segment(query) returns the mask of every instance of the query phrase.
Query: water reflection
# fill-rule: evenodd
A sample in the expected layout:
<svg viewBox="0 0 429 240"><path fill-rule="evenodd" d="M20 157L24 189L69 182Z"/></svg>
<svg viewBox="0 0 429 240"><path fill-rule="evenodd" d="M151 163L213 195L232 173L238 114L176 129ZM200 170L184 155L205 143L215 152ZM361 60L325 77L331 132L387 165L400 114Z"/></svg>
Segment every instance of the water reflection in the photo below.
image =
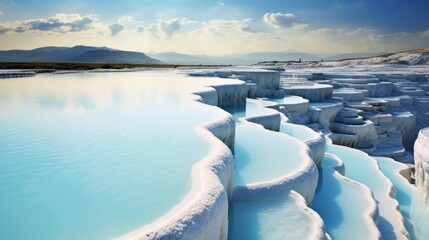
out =
<svg viewBox="0 0 429 240"><path fill-rule="evenodd" d="M75 95L73 99L74 106L78 108L82 108L86 110L92 110L96 108L96 105L94 101L90 95L82 93L79 93Z"/></svg>
<svg viewBox="0 0 429 240"><path fill-rule="evenodd" d="M63 239L111 239L157 219L178 203L190 191L192 166L209 154L210 146L195 130L195 126L220 118L219 110L190 100L190 93L211 82L209 78L184 81L185 77L169 72L141 72L137 73L79 73L58 75L48 74L25 79L11 79L0 81L0 89L6 91L8 95L0 103L0 239L57 239L59 235Z"/></svg>
<svg viewBox="0 0 429 240"><path fill-rule="evenodd" d="M36 100L38 104L41 108L50 108L60 110L64 109L66 106L66 100L65 98L55 94L49 93L44 93L37 96L37 100Z"/></svg>

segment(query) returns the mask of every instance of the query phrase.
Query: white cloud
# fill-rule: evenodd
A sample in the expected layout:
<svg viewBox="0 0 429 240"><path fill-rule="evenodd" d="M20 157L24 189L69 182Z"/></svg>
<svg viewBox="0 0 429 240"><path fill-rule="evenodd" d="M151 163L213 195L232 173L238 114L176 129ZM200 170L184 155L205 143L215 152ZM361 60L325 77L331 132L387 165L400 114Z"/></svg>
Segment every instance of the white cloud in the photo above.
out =
<svg viewBox="0 0 429 240"><path fill-rule="evenodd" d="M151 25L146 29L150 32L157 38L161 37L170 38L176 33L184 26L192 23L196 23L196 21L189 20L185 18L173 18L175 19L161 20L154 24Z"/></svg>
<svg viewBox="0 0 429 240"><path fill-rule="evenodd" d="M135 21L134 17L130 16L125 16L120 18L119 18L117 22L118 22L118 23L123 25L128 23L133 22Z"/></svg>
<svg viewBox="0 0 429 240"><path fill-rule="evenodd" d="M276 28L290 28L297 31L302 30L308 27L308 24L304 23L301 23L293 13L283 13L277 12L279 13L265 13L263 17L263 21L267 24L272 26Z"/></svg>
<svg viewBox="0 0 429 240"><path fill-rule="evenodd" d="M419 33L419 37L423 39L429 39L429 29L426 30Z"/></svg>
<svg viewBox="0 0 429 240"><path fill-rule="evenodd" d="M145 28L145 26L141 25L142 26L137 26L137 32L141 33L144 32Z"/></svg>
<svg viewBox="0 0 429 240"><path fill-rule="evenodd" d="M1 24L0 26L0 34L3 34L8 32L12 30L11 28L3 27Z"/></svg>
<svg viewBox="0 0 429 240"><path fill-rule="evenodd" d="M118 24L116 23L111 25L110 24L109 28L111 32L111 36L115 36L124 29L124 25Z"/></svg>
<svg viewBox="0 0 429 240"><path fill-rule="evenodd" d="M293 23L291 26L293 30L299 31L300 30L306 29L308 26L308 24L302 23Z"/></svg>
<svg viewBox="0 0 429 240"><path fill-rule="evenodd" d="M224 7L225 5L225 3L220 1L215 4L219 7Z"/></svg>
<svg viewBox="0 0 429 240"><path fill-rule="evenodd" d="M172 51L195 54L202 53L215 55L228 54L237 52L276 51L292 50L315 53L322 52L392 52L406 49L428 47L429 37L429 29L419 32L406 32L387 34L376 29L364 28L324 28L316 29L292 13L266 13L263 19L265 23L275 27L275 31L254 31L261 27L257 21L249 18L232 20L228 19L214 19L202 22L181 18L177 18L157 21L152 24L146 24L129 16L120 17L114 22L106 23L100 21L96 15L58 14L46 18L4 22L0 22L0 47L5 48L32 48L49 45L63 45L70 46L78 44L93 45L104 45L114 48L141 51Z"/></svg>
<svg viewBox="0 0 429 240"><path fill-rule="evenodd" d="M124 16L120 18L119 18L116 23L123 26L123 30L122 28L121 31L131 30L135 31L136 29L138 33L144 32L145 28L144 23L144 21L136 20L134 17L130 16Z"/></svg>
<svg viewBox="0 0 429 240"><path fill-rule="evenodd" d="M91 23L95 21L94 16L81 16L78 14L61 14L61 13L47 19L43 19L29 20L24 22L24 26L26 26L28 30L44 31L71 32L77 32L81 31L86 30L90 27Z"/></svg>
<svg viewBox="0 0 429 240"><path fill-rule="evenodd" d="M7 22L4 24L13 29L16 33L31 32L38 32L59 33L80 32L92 30L99 31L105 30L107 26L99 21L95 15L90 15L82 16L79 14L69 14L59 13L55 15L47 18L34 19L18 21Z"/></svg>
<svg viewBox="0 0 429 240"><path fill-rule="evenodd" d="M252 21L251 17L246 19L240 20L231 20L217 19L211 20L207 22L203 22L203 25L202 30L206 31L207 32L211 32L217 35L236 34L241 34L244 32L253 32L253 31L250 25Z"/></svg>
<svg viewBox="0 0 429 240"><path fill-rule="evenodd" d="M24 27L21 26L17 27L13 30L18 33L22 33L26 31L26 29Z"/></svg>
<svg viewBox="0 0 429 240"><path fill-rule="evenodd" d="M0 15L3 13L0 9Z"/></svg>
<svg viewBox="0 0 429 240"><path fill-rule="evenodd" d="M264 22L268 24L278 28L281 27L291 27L294 22L295 22L296 18L296 17L294 14L290 13L282 13L278 12L280 13L265 13L263 17Z"/></svg>

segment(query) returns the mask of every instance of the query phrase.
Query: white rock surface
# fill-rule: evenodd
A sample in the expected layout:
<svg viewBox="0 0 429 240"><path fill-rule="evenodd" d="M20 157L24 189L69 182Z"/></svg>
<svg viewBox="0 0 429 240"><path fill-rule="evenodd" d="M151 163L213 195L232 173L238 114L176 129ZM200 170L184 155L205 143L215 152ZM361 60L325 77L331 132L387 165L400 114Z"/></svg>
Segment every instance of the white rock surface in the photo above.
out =
<svg viewBox="0 0 429 240"><path fill-rule="evenodd" d="M416 185L423 195L424 199L429 203L429 127L420 131L418 138L415 143L414 150L415 162L415 166L416 172L415 170Z"/></svg>
<svg viewBox="0 0 429 240"><path fill-rule="evenodd" d="M276 195L282 193L286 193L293 189L304 197L309 205L314 197L314 193L317 186L318 171L313 161L308 154L309 149L308 149L307 145L285 134L281 137L290 142L296 146L296 150L300 157L301 162L298 168L294 171L283 176L272 179L272 180L244 185L235 185L232 197L233 201L241 201L260 198L269 195ZM288 153L285 151L285 162L287 159ZM272 133L276 135L280 133ZM271 156L267 156L268 159ZM262 158L260 161L264 161Z"/></svg>
<svg viewBox="0 0 429 240"><path fill-rule="evenodd" d="M309 100L311 102L317 102L325 100L331 99L333 91L333 87L330 85L318 84L314 84L312 85L295 85L283 88L285 93L289 95L293 95L300 96L304 98Z"/></svg>
<svg viewBox="0 0 429 240"><path fill-rule="evenodd" d="M327 152L335 155L342 159L346 168L346 177L350 178L363 184L369 187L373 193L378 205L380 218L378 223L378 227L382 235L383 239L408 239L408 233L404 226L404 221L399 209L398 201L395 198L396 195L395 190L392 184L389 180L380 170L376 160L365 153L361 151L341 146L328 144Z"/></svg>

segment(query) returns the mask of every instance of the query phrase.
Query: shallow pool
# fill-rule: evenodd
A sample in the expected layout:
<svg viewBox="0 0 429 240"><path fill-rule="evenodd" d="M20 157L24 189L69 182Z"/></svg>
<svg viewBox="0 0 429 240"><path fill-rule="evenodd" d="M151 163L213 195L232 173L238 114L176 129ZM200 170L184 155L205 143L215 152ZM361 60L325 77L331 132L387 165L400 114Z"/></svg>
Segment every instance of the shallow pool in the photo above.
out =
<svg viewBox="0 0 429 240"><path fill-rule="evenodd" d="M427 227L429 223L429 205L424 200L422 196L416 187L408 182L399 172L408 168L404 163L397 162L392 159L383 157L375 157L383 173L390 179L394 186L396 191L396 197L399 203L402 215L404 216L405 224L412 240L429 240L429 228Z"/></svg>
<svg viewBox="0 0 429 240"><path fill-rule="evenodd" d="M387 177L383 175L375 159L363 152L358 150L346 147L332 144L327 144L327 152L338 156L344 163L346 169L345 174L346 177L364 184L370 188L373 193L379 209L380 216L378 226L383 238L388 239L396 239L400 236L406 236L401 231L406 231L403 225L403 220L401 215L397 208L398 202L389 195L393 186Z"/></svg>
<svg viewBox="0 0 429 240"><path fill-rule="evenodd" d="M294 96L291 95L287 96L283 97L285 98L271 98L267 101L277 102L275 103L284 104L294 104L309 103L309 101L308 100L298 96Z"/></svg>
<svg viewBox="0 0 429 240"><path fill-rule="evenodd" d="M369 189L360 184L342 176L339 172L335 171L336 167L342 165L338 158L336 158L332 155L326 155L322 163L322 167L319 172L319 181L315 196L311 207L321 216L325 223L327 233L334 239L376 239L379 233L376 225L370 215L373 210L375 202L371 197Z"/></svg>
<svg viewBox="0 0 429 240"><path fill-rule="evenodd" d="M225 109L227 111L232 114L232 115L237 122L239 118L249 117L253 117L267 115L272 115L274 111L273 109L265 108L263 105L271 102L261 100L247 99L246 102L245 106L234 107Z"/></svg>
<svg viewBox="0 0 429 240"><path fill-rule="evenodd" d="M195 130L195 126L220 117L218 110L190 100L190 92L207 83L198 78L190 79L176 73L147 71L130 73L99 73L41 74L33 78L0 80L0 239L111 239L156 220L181 201L191 188L191 166L208 154L210 146Z"/></svg>
<svg viewBox="0 0 429 240"><path fill-rule="evenodd" d="M273 180L277 178L285 176L296 171L302 163L302 147L298 141L284 134L267 130L257 124L246 122L239 122L236 126L235 155L235 164L234 185L243 185Z"/></svg>
<svg viewBox="0 0 429 240"><path fill-rule="evenodd" d="M280 196L246 201L235 202L231 203L229 211L229 227L228 240L240 240L244 239L248 240L294 239L314 239L314 233L318 227L319 218L312 211L305 207L305 203L299 202L305 202L299 194L295 193L291 193Z"/></svg>
<svg viewBox="0 0 429 240"><path fill-rule="evenodd" d="M285 133L304 142L316 139L321 136L319 134L307 127L303 125L294 124L283 122L280 127L280 132Z"/></svg>

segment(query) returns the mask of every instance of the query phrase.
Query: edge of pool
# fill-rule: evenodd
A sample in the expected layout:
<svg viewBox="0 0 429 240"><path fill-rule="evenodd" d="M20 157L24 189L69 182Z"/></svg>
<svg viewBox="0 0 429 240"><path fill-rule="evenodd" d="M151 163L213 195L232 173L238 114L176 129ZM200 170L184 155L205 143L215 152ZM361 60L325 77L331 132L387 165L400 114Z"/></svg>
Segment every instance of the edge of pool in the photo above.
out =
<svg viewBox="0 0 429 240"><path fill-rule="evenodd" d="M192 166L192 184L191 189L181 201L163 216L151 223L118 237L119 240L130 239L226 239L228 230L228 196L231 196L233 186L234 158L230 146L234 147L235 131L235 122L231 115L220 108L216 107L219 93L219 88L226 87L233 85L241 85L244 83L231 81L232 83L201 88L201 91L190 93L191 100L201 103L203 107L210 108L216 108L219 113L220 117L211 121L196 126L195 129L198 134L210 144L210 149L207 155L202 159Z"/></svg>

